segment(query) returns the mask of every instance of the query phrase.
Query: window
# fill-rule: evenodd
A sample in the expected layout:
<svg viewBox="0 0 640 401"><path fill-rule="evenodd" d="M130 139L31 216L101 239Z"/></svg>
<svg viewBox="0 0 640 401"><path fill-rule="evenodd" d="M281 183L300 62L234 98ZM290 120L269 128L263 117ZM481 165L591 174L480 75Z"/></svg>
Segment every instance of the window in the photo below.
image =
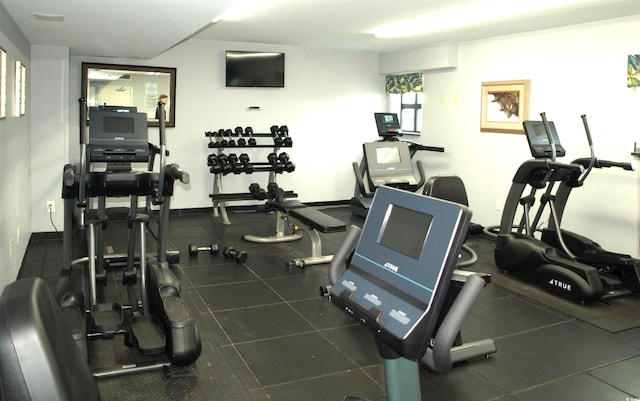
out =
<svg viewBox="0 0 640 401"><path fill-rule="evenodd" d="M423 93L409 92L410 93L396 94L389 94L389 104L390 112L397 113L400 121L402 131L406 133L410 133L420 134L422 130L422 113Z"/></svg>
<svg viewBox="0 0 640 401"><path fill-rule="evenodd" d="M388 107L390 112L398 114L402 131L411 134L419 134L422 130L422 106L423 100L422 85L423 77L422 73L412 73L408 74L386 76L386 91L389 96L388 103Z"/></svg>
<svg viewBox="0 0 640 401"><path fill-rule="evenodd" d="M0 48L0 119L4 119L6 116L7 92L7 58L7 54L4 49Z"/></svg>

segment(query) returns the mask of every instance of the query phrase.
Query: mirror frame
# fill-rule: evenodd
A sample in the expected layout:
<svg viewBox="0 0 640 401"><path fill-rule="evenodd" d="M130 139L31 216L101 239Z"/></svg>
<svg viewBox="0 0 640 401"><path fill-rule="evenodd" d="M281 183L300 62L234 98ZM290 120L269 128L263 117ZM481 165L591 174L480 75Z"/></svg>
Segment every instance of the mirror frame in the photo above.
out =
<svg viewBox="0 0 640 401"><path fill-rule="evenodd" d="M167 127L175 127L176 92L176 68L147 66L127 65L96 63L82 62L82 68L81 91L81 97L86 99L89 105L88 93L87 93L89 81L88 74L90 69L99 69L120 70L128 72L163 73L168 73L170 78L169 85L169 94L168 92L170 106L167 120L164 125ZM148 120L148 126L158 126L158 120ZM132 104L134 105L119 105L122 106L135 106L139 109L143 108L143 105Z"/></svg>

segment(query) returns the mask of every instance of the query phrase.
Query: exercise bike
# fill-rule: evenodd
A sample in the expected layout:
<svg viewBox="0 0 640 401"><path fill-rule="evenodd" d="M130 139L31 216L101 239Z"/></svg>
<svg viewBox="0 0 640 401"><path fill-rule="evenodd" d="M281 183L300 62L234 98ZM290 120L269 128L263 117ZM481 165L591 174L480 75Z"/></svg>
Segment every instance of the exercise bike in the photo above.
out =
<svg viewBox="0 0 640 401"><path fill-rule="evenodd" d="M331 302L373 332L380 355L384 361L386 397L381 398L390 401L420 401L421 395L418 364L421 360L434 370L443 372L451 368L453 356L451 345L461 323L484 284L484 279L471 274L453 305L447 310L445 298L449 295L449 284L457 258L457 252L464 239L470 218L470 212L464 206L388 187L382 187L377 190L369 213L362 229L352 226L334 257L331 270ZM363 400L348 395L344 400Z"/></svg>

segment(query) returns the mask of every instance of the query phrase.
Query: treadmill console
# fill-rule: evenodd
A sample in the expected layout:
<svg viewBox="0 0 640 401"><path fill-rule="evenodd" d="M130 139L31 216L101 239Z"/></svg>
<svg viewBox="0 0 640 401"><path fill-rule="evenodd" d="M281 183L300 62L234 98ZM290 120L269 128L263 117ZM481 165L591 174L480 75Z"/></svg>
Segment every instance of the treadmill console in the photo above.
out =
<svg viewBox="0 0 640 401"><path fill-rule="evenodd" d="M396 113L387 113L379 112L374 114L374 116L379 136L386 137L393 136L402 135L401 127L400 122Z"/></svg>
<svg viewBox="0 0 640 401"><path fill-rule="evenodd" d="M397 188L408 189L417 185L417 181L413 173L413 169L408 142L396 141L379 141L377 142L369 142L363 144L364 155L368 171L369 184L371 188L376 188L384 185L393 186Z"/></svg>
<svg viewBox="0 0 640 401"><path fill-rule="evenodd" d="M525 120L523 124L526 136L530 147L531 153L534 158L551 158L552 154L551 146L544 126L543 121L539 121ZM556 148L556 157L562 157L566 154L565 150L560 143L554 123L552 121L548 121L550 132Z"/></svg>
<svg viewBox="0 0 640 401"><path fill-rule="evenodd" d="M458 255L458 251L463 242L472 213L464 206L445 201L387 187L381 187L376 191L358 243L349 267L331 289L331 298L333 303L371 329L378 338L406 358L416 359L422 356L426 350L440 311Z"/></svg>

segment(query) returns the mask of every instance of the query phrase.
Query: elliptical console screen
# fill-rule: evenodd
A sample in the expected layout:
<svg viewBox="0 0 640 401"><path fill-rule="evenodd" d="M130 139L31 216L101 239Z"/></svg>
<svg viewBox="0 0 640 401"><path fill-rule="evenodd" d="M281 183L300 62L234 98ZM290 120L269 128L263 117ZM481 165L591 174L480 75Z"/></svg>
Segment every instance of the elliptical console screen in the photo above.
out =
<svg viewBox="0 0 640 401"><path fill-rule="evenodd" d="M442 305L457 258L458 251L463 242L471 214L467 208L461 205L387 187L381 187L377 189L350 266L331 289L332 302L370 328L383 341L405 357L417 358L424 354Z"/></svg>
<svg viewBox="0 0 640 401"><path fill-rule="evenodd" d="M90 110L89 143L90 161L105 162L147 162L149 157L147 113L132 112L125 109L112 109Z"/></svg>
<svg viewBox="0 0 640 401"><path fill-rule="evenodd" d="M525 120L523 125L529 144L532 156L535 158L548 158L552 156L551 146L544 125L543 121L539 121ZM556 157L562 157L566 154L565 150L560 143L555 126L553 121L548 121L549 129L556 148Z"/></svg>

